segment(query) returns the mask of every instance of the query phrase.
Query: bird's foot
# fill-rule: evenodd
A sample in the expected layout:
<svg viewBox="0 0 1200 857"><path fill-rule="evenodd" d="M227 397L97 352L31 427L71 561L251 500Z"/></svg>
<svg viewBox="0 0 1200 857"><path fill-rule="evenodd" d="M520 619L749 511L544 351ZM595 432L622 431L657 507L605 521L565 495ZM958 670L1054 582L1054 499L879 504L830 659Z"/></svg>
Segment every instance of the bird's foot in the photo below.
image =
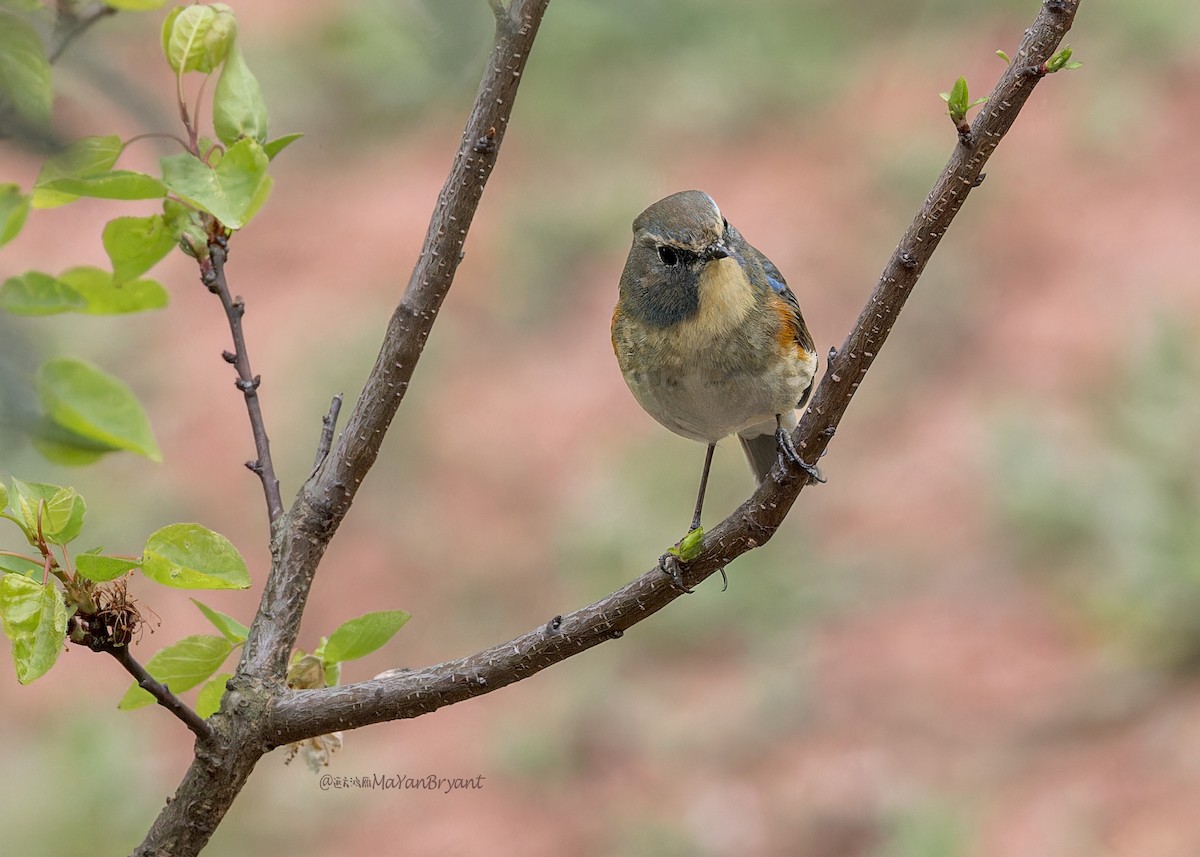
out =
<svg viewBox="0 0 1200 857"><path fill-rule="evenodd" d="M775 434L780 454L785 460L797 466L807 474L811 480L822 484L827 481L822 475L817 467L806 462L801 458L794 445L789 431L780 425Z"/></svg>

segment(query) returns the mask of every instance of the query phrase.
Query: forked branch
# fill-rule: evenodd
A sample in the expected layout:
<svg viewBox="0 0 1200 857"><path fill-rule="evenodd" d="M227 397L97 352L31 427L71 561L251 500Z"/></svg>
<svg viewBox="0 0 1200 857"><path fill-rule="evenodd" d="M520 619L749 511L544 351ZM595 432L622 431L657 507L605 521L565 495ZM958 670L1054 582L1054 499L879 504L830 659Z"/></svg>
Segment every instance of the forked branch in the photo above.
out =
<svg viewBox="0 0 1200 857"><path fill-rule="evenodd" d="M291 693L279 697L266 713L268 738L273 745L378 722L413 717L511 684L605 641L621 636L626 629L656 612L683 594L657 566L604 598L509 641L467 657L414 671L397 672L369 681L326 689ZM1053 54L1072 23L1082 0L1046 0L1013 60L971 128L971 134L955 138L955 151L898 245L841 349L832 355L827 369L792 439L808 462L815 462L824 451L867 370L873 362L918 278L970 191L978 185L982 169L1042 76L1035 73ZM691 587L773 536L809 478L798 466L782 473L779 466L747 502L705 536L702 554L684 567L684 582Z"/></svg>

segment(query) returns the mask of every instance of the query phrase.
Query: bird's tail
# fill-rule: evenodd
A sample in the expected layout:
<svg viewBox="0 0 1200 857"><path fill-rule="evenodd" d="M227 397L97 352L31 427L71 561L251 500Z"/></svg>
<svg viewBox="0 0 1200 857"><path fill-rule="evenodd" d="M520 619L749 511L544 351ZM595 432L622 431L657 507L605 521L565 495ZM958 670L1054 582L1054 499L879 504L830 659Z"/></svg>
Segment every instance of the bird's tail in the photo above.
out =
<svg viewBox="0 0 1200 857"><path fill-rule="evenodd" d="M769 433L747 438L739 434L738 438L747 458L757 483L762 484L779 457L779 448L775 435Z"/></svg>

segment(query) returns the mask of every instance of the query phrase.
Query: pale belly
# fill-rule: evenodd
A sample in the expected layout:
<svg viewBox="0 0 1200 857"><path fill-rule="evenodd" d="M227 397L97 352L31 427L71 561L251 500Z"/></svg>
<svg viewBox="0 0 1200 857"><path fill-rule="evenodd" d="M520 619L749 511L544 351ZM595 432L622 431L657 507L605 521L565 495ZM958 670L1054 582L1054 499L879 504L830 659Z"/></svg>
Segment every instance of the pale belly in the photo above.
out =
<svg viewBox="0 0 1200 857"><path fill-rule="evenodd" d="M647 412L665 427L682 436L705 443L715 442L735 432L751 436L773 432L776 427L776 415L784 415L788 424L795 424L792 415L798 401L811 381L813 370L808 365L793 363L779 366L762 374L751 376L740 374L718 376L694 370L677 374L663 372L643 373L625 372L625 379L636 399Z"/></svg>

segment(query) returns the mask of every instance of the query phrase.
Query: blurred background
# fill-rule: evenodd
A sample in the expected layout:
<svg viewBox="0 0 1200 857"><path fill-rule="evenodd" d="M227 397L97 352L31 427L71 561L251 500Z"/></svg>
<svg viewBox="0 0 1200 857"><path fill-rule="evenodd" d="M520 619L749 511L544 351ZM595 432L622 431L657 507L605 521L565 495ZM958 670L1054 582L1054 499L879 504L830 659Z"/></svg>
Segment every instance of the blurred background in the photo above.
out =
<svg viewBox="0 0 1200 857"><path fill-rule="evenodd" d="M804 492L776 538L730 567L727 593L713 580L624 636L510 688L417 719L348 733L331 774L485 777L478 792L322 791L314 774L277 751L265 758L209 847L213 854L318 857L382 850L453 855L796 855L800 857L1195 857L1200 847L1200 398L1200 274L1193 258L1200 216L1198 5L1184 0L1086 1L1068 40L1085 68L1043 81L939 249L821 464L829 483ZM703 450L655 425L625 390L608 342L608 322L635 214L666 193L698 186L789 277L822 353L839 344L956 140L938 93L966 74L974 95L987 94L1039 5L1033 0L758 0L741 4L711 0L553 0L531 59L503 151L466 246L466 257L383 453L321 567L299 643L311 651L322 634L364 611L400 607L414 617L386 650L346 667L344 681L460 657L593 601L645 570L686 529ZM331 394L355 398L413 263L486 58L492 19L483 0L260 0L236 5L243 49L271 105L271 132L307 135L272 164L277 186L264 210L233 242L229 282L247 301L247 333L286 499L306 476ZM254 455L243 404L220 357L230 333L190 260L176 253L152 272L172 293L170 309L131 317L0 317L0 359L10 388L51 355L79 355L128 380L146 405L166 460L161 466L124 454L76 471L47 465L15 435L2 438L3 475L78 486L90 505L82 543L134 554L158 526L193 519L232 538L261 584L268 564L261 487L241 464ZM159 709L115 710L129 680L115 663L74 647L34 686L18 687L6 648L0 663L4 852L23 855L125 853L139 841L191 758L191 735ZM158 52L159 13L108 18L73 45L55 66L55 126L64 136L177 130L172 78ZM0 276L105 262L99 231L110 216L153 213L154 205L86 201L39 213L0 255ZM143 661L168 642L212 629L183 595L137 580L132 591L163 620L136 647ZM706 513L713 524L753 489L736 442L719 448ZM32 184L40 157L0 140L0 180ZM203 599L248 623L259 588ZM123 165L151 170L168 145L151 139L130 147Z"/></svg>

